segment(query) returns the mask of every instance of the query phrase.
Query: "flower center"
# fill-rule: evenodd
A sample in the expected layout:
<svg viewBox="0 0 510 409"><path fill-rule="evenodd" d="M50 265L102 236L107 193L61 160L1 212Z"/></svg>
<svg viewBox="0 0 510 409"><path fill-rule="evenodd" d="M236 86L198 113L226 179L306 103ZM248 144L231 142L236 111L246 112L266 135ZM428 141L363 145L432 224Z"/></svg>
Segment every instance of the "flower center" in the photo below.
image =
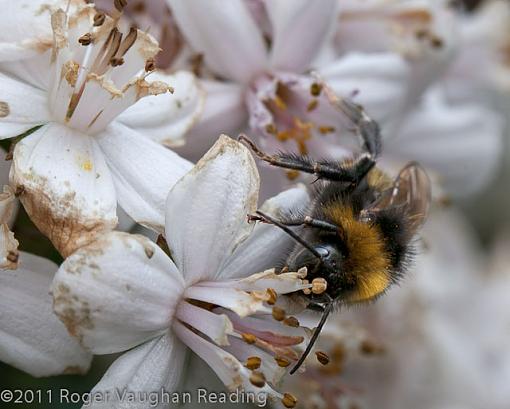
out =
<svg viewBox="0 0 510 409"><path fill-rule="evenodd" d="M306 270L293 273L275 274L275 270L269 270L243 279L220 282L201 282L186 289L183 299L177 308L174 329L180 339L207 363L230 390L241 389L246 392L266 394L274 398L279 398L286 407L294 407L297 401L292 394L277 392L272 386L280 381L290 364L297 361L309 337L310 330L301 326L297 318L289 314L290 309L303 310L304 304L279 295L310 289L311 285L305 280Z"/></svg>
<svg viewBox="0 0 510 409"><path fill-rule="evenodd" d="M257 79L247 93L247 103L250 113L250 126L268 141L273 140L278 145L291 143L295 146L286 146L285 150L297 148L298 154L305 155L309 153L309 145L315 137L324 136L336 132L336 127L326 122L329 118L334 119L337 115L333 112L327 112L333 110L327 100L322 94L322 86L310 76L297 76L290 74L276 74L275 76L263 75ZM290 180L297 176L296 172L291 172L286 173ZM322 105L321 113L317 110ZM326 110L327 116L323 115Z"/></svg>
<svg viewBox="0 0 510 409"><path fill-rule="evenodd" d="M49 104L55 120L90 134L99 133L118 115L142 97L172 91L169 86L161 82L147 82L145 78L154 68L154 57L159 50L157 42L149 35L134 28L124 32L119 29L119 20L124 3L115 1L116 14L112 17L96 11L92 4L73 6L73 12L58 10L53 13L51 21L54 35L52 55L50 64L54 69L49 95Z"/></svg>

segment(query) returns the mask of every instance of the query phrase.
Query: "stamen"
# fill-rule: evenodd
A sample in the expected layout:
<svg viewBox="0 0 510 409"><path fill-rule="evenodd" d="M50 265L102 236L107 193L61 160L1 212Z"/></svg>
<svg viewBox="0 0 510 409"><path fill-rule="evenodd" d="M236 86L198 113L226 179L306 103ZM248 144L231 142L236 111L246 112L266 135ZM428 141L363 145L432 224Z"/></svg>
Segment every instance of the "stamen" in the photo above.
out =
<svg viewBox="0 0 510 409"><path fill-rule="evenodd" d="M270 305L274 305L276 303L277 299L277 294L275 290L271 288L266 289L267 297L268 298L266 302Z"/></svg>
<svg viewBox="0 0 510 409"><path fill-rule="evenodd" d="M286 315L286 314L285 310L279 307L276 306L272 308L272 314L273 318L277 321L282 321L285 319Z"/></svg>
<svg viewBox="0 0 510 409"><path fill-rule="evenodd" d="M286 175L288 180L292 181L298 178L300 174L301 173L297 170L291 169L293 170L286 170Z"/></svg>
<svg viewBox="0 0 510 409"><path fill-rule="evenodd" d="M249 344L256 344L254 343L258 340L257 339L253 334L247 333L242 333L241 336L244 341Z"/></svg>
<svg viewBox="0 0 510 409"><path fill-rule="evenodd" d="M310 87L310 94L315 97L317 97L321 94L322 90L322 84L318 83L312 83Z"/></svg>
<svg viewBox="0 0 510 409"><path fill-rule="evenodd" d="M253 356L248 358L245 365L248 369L253 370L259 369L261 365L261 358L256 356Z"/></svg>
<svg viewBox="0 0 510 409"><path fill-rule="evenodd" d="M271 134L275 134L277 133L277 129L275 125L271 123L271 124L266 125L266 127L265 128L267 133Z"/></svg>
<svg viewBox="0 0 510 409"><path fill-rule="evenodd" d="M104 13L100 12L97 12L94 17L93 21L93 26L98 27L102 25L105 21L106 17Z"/></svg>
<svg viewBox="0 0 510 409"><path fill-rule="evenodd" d="M284 368L289 366L290 365L290 361L286 358L281 356L275 356L274 358L276 362L278 365L279 366Z"/></svg>
<svg viewBox="0 0 510 409"><path fill-rule="evenodd" d="M120 57L115 57L111 59L110 63L112 67L115 67L120 66L124 64L124 58Z"/></svg>
<svg viewBox="0 0 510 409"><path fill-rule="evenodd" d="M320 277L319 277L312 280L312 293L317 294L321 294L325 292L327 288L327 282L324 278Z"/></svg>
<svg viewBox="0 0 510 409"><path fill-rule="evenodd" d="M291 327L297 328L301 325L300 324L296 317L291 316L286 318L283 321L284 324Z"/></svg>
<svg viewBox="0 0 510 409"><path fill-rule="evenodd" d="M78 39L78 41L79 43L84 46L87 46L91 44L93 40L92 34L91 33L87 33L83 35Z"/></svg>
<svg viewBox="0 0 510 409"><path fill-rule="evenodd" d="M325 352L321 351L318 351L314 354L316 354L317 361L323 365L327 365L330 361L329 357Z"/></svg>
<svg viewBox="0 0 510 409"><path fill-rule="evenodd" d="M145 70L146 72L150 72L154 71L156 67L155 62L156 61L152 58L151 58L147 60L145 66Z"/></svg>
<svg viewBox="0 0 510 409"><path fill-rule="evenodd" d="M127 0L114 0L114 7L120 12L124 11L123 10L127 5Z"/></svg>
<svg viewBox="0 0 510 409"><path fill-rule="evenodd" d="M277 108L283 111L287 109L287 105L283 99L278 95L277 94L274 98L274 102Z"/></svg>
<svg viewBox="0 0 510 409"><path fill-rule="evenodd" d="M121 44L118 50L116 55L117 57L122 56L124 56L127 52L133 45L136 42L138 30L136 28L132 27L131 27L129 32L126 36L124 40Z"/></svg>
<svg viewBox="0 0 510 409"><path fill-rule="evenodd" d="M307 112L310 112L314 110L318 107L319 103L317 99L314 99L310 101L307 106Z"/></svg>
<svg viewBox="0 0 510 409"><path fill-rule="evenodd" d="M282 399L282 404L287 408L293 408L296 406L297 402L297 398L293 395L289 393L284 393L284 395Z"/></svg>
<svg viewBox="0 0 510 409"><path fill-rule="evenodd" d="M264 375L262 372L258 371L253 371L249 379L252 384L257 387L261 388L266 384L266 380Z"/></svg>
<svg viewBox="0 0 510 409"><path fill-rule="evenodd" d="M336 130L333 126L319 126L318 131L322 134L334 133Z"/></svg>

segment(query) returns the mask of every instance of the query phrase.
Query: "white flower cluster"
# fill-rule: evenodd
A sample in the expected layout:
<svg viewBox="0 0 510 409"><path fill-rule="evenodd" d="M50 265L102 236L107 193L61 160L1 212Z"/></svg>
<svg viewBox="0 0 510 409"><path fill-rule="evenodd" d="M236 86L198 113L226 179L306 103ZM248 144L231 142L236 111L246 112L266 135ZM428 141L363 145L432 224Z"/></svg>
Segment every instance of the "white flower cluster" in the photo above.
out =
<svg viewBox="0 0 510 409"><path fill-rule="evenodd" d="M390 174L409 161L420 161L432 176L435 202L476 192L489 183L498 166L505 124L503 112L510 90L510 4L493 0L471 15L443 1L313 0L171 0L164 1L0 0L0 139L6 139L6 165L0 166L0 180L4 185L0 205L0 360L37 377L88 372L93 354L121 353L91 392L98 394L114 390L170 393L198 386L210 367L227 390L263 393L272 404L293 407L306 389L306 406L335 408L349 391L335 383L343 369L344 341L371 354L375 347L356 331L348 331L336 321L324 331L335 342L322 344L331 357L317 353L319 363L331 360L329 370L309 358L309 372L284 381L290 365L299 359L318 317L309 319L297 294L311 292L306 270L275 272L294 242L285 232L267 224L248 223L245 216L256 213L261 195L262 209L269 216L304 209L310 201L301 173L257 166L247 147L225 135L247 132L266 152L284 151L341 161L358 149L351 121L334 107L328 91L359 103L381 126L384 149L378 165ZM19 201L32 222L65 260L60 265L23 251L23 234L17 235L15 216ZM128 402L118 398L85 405L94 408L146 408L148 403L135 399ZM146 228L147 236L127 233L135 224ZM400 408L397 401L380 407Z"/></svg>

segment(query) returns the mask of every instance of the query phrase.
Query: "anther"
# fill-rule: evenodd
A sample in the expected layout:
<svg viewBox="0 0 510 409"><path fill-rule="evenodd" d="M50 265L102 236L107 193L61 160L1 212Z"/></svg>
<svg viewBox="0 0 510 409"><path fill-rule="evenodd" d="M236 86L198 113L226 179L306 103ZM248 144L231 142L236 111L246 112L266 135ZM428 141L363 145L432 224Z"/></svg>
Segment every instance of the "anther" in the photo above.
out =
<svg viewBox="0 0 510 409"><path fill-rule="evenodd" d="M93 40L92 35L91 33L87 33L83 35L78 39L78 41L79 43L84 46L87 46L91 44Z"/></svg>
<svg viewBox="0 0 510 409"><path fill-rule="evenodd" d="M312 280L312 290L311 288L312 293L317 294L321 294L325 292L327 288L327 282L324 278L320 277L319 277Z"/></svg>
<svg viewBox="0 0 510 409"><path fill-rule="evenodd" d="M282 321L285 319L286 313L284 309L275 306L272 310L272 314L273 318L277 321Z"/></svg>
<svg viewBox="0 0 510 409"><path fill-rule="evenodd" d="M287 408L293 408L296 406L297 402L297 398L293 395L289 393L284 393L282 400L282 404Z"/></svg>
<svg viewBox="0 0 510 409"><path fill-rule="evenodd" d="M266 132L270 134L275 134L277 133L277 129L275 125L276 124L271 123L269 124L267 124L265 128Z"/></svg>
<svg viewBox="0 0 510 409"><path fill-rule="evenodd" d="M145 66L145 70L146 72L150 72L154 71L156 67L155 62L156 61L152 58L150 58L146 61Z"/></svg>
<svg viewBox="0 0 510 409"><path fill-rule="evenodd" d="M242 333L241 335L244 341L249 344L253 344L255 343L257 338L253 334L247 333Z"/></svg>
<svg viewBox="0 0 510 409"><path fill-rule="evenodd" d="M318 97L321 93L323 88L321 84L317 83L312 83L310 87L310 94L315 97Z"/></svg>
<svg viewBox="0 0 510 409"><path fill-rule="evenodd" d="M93 25L96 27L102 26L101 25L105 22L106 16L104 13L100 12L99 12L95 14L93 21Z"/></svg>
<svg viewBox="0 0 510 409"><path fill-rule="evenodd" d="M329 356L324 352L322 351L318 351L314 354L316 354L317 361L323 365L327 365L330 361L330 360Z"/></svg>
<svg viewBox="0 0 510 409"><path fill-rule="evenodd" d="M6 257L8 261L13 262L11 263L15 263L17 262L19 258L19 254L18 253L13 251L9 251Z"/></svg>
<svg viewBox="0 0 510 409"><path fill-rule="evenodd" d="M335 128L332 126L319 126L319 128L318 129L321 134L326 134L335 132Z"/></svg>
<svg viewBox="0 0 510 409"><path fill-rule="evenodd" d="M274 305L276 303L277 299L277 294L275 290L271 288L266 289L266 293L268 297L267 303L270 305Z"/></svg>
<svg viewBox="0 0 510 409"><path fill-rule="evenodd" d="M279 367L283 367L284 368L289 366L290 365L290 361L286 358L279 356L275 356L274 358L276 362Z"/></svg>
<svg viewBox="0 0 510 409"><path fill-rule="evenodd" d="M297 328L301 325L300 324L296 317L291 316L286 318L283 321L284 324L291 327Z"/></svg>
<svg viewBox="0 0 510 409"><path fill-rule="evenodd" d="M114 5L116 9L120 12L122 12L124 8L125 8L127 4L127 0L114 0Z"/></svg>
<svg viewBox="0 0 510 409"><path fill-rule="evenodd" d="M317 99L314 99L310 101L307 106L307 111L310 112L316 109L317 108L319 103Z"/></svg>
<svg viewBox="0 0 510 409"><path fill-rule="evenodd" d="M260 368L261 364L261 358L256 356L252 356L247 359L245 365L248 369L253 370Z"/></svg>
<svg viewBox="0 0 510 409"><path fill-rule="evenodd" d="M116 67L121 65L124 64L124 58L120 57L115 57L110 60L110 63L112 67Z"/></svg>
<svg viewBox="0 0 510 409"><path fill-rule="evenodd" d="M360 345L360 352L366 355L373 355L378 354L384 352L384 348L370 340L363 340L361 344Z"/></svg>
<svg viewBox="0 0 510 409"><path fill-rule="evenodd" d="M263 373L259 371L253 371L251 374L249 379L252 384L253 385L257 387L261 388L265 385L266 381L265 377Z"/></svg>

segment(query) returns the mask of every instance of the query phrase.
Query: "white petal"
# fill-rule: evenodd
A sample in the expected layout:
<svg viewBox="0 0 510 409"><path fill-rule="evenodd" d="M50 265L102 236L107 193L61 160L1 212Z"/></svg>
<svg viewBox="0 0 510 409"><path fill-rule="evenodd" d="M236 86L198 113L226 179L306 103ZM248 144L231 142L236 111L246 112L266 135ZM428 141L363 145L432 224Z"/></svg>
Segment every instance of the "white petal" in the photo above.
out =
<svg viewBox="0 0 510 409"><path fill-rule="evenodd" d="M54 309L71 333L79 338L83 345L95 353L110 353L126 350L163 333L170 324L177 303L183 291L183 280L170 258L157 246L146 237L117 232L112 232L91 244L78 250L63 263L56 275L53 284Z"/></svg>
<svg viewBox="0 0 510 409"><path fill-rule="evenodd" d="M178 182L168 195L166 211L166 238L174 260L179 269L183 273L188 284L205 278L212 279L219 274L218 268L250 231L252 227L246 220L246 215L255 211L258 197L259 177L254 160L247 148L223 134L216 143L191 171Z"/></svg>
<svg viewBox="0 0 510 409"><path fill-rule="evenodd" d="M0 73L0 84L1 88L0 99L0 139L13 137L21 134L36 126L43 124L50 121L51 115L48 109L47 94L43 91L36 88L30 85L15 79L10 76Z"/></svg>
<svg viewBox="0 0 510 409"><path fill-rule="evenodd" d="M185 157L194 160L198 160L210 148L217 136L223 133L234 135L238 133L246 122L247 114L244 102L244 88L234 83L206 80L202 80L201 85L206 94L204 109L197 123L191 128L186 137L186 144L182 147L176 149L177 153L181 154Z"/></svg>
<svg viewBox="0 0 510 409"><path fill-rule="evenodd" d="M171 332L167 333L153 340L147 342L125 353L112 364L98 384L92 389L91 394L110 397L107 401L83 406L83 408L96 409L102 408L145 409L149 406L149 393L158 393L160 398L157 403L150 404L150 408L167 408L168 404L161 397L161 391L169 393L175 392L182 378L182 374L186 357L186 347ZM145 392L148 399L131 401L130 393L143 397Z"/></svg>
<svg viewBox="0 0 510 409"><path fill-rule="evenodd" d="M387 142L383 154L387 158L400 160L401 162L415 160L437 173L449 192L455 194L467 194L477 190L487 183L495 173L503 147L503 125L502 118L485 107L472 104L466 104L454 106L447 104L430 93L424 105L409 116L396 138Z"/></svg>
<svg viewBox="0 0 510 409"><path fill-rule="evenodd" d="M118 121L138 131L142 132L155 141L170 146L185 144L183 137L199 118L202 111L205 97L195 77L189 72L182 71L172 75L166 75L159 73L151 74L149 78L152 81L156 80L165 82L174 88L174 94L168 93L142 98L118 117Z"/></svg>
<svg viewBox="0 0 510 409"><path fill-rule="evenodd" d="M263 69L267 59L267 55L263 38L251 15L245 5L243 0L231 0L227 2L220 0L167 0L175 17L180 29L196 52L203 53L206 62L211 69L221 76L241 82L248 82L253 75Z"/></svg>
<svg viewBox="0 0 510 409"><path fill-rule="evenodd" d="M50 376L65 373L85 373L89 368L91 356L83 350L75 339L70 337L65 327L52 312L52 300L49 294L49 289L52 277L58 266L51 261L22 252L18 270L12 271L0 271L0 360L24 371L34 376Z"/></svg>
<svg viewBox="0 0 510 409"><path fill-rule="evenodd" d="M11 170L11 183L22 191L20 198L31 219L42 232L49 237L60 252L64 255L70 254L75 249L93 239L95 234L112 228L117 224L116 211L116 198L111 175L99 147L93 138L56 123L50 123L18 142L14 152L13 166Z"/></svg>
<svg viewBox="0 0 510 409"><path fill-rule="evenodd" d="M348 55L332 64L319 70L320 74L324 79L338 95L348 97L356 93L354 100L364 106L368 114L380 122L388 122L394 120L402 110L407 96L407 86L410 72L408 64L398 55L386 53L374 54L353 54Z"/></svg>
<svg viewBox="0 0 510 409"><path fill-rule="evenodd" d="M98 142L104 154L112 175L119 203L130 217L139 223L159 231L163 230L164 223L165 203L168 193L175 183L192 167L191 163L164 147L141 134L119 123L113 123L102 134L98 135Z"/></svg>
<svg viewBox="0 0 510 409"><path fill-rule="evenodd" d="M265 0L265 4L273 27L273 40L271 62L274 68L300 73L309 67L312 61L318 54L322 46L325 42L332 27L336 22L336 11L338 0L291 0Z"/></svg>
<svg viewBox="0 0 510 409"><path fill-rule="evenodd" d="M258 273L270 268L278 267L285 262L283 255L287 253L292 248L295 243L287 234L277 227L268 224L258 223L248 238L237 248L233 254L220 269L221 273L220 278L223 279L245 277L253 273ZM290 189L266 201L261 208L262 211L277 218L287 214L289 212L299 212L304 210L309 204L310 199L305 187L301 185L298 187Z"/></svg>
<svg viewBox="0 0 510 409"><path fill-rule="evenodd" d="M45 91L49 89L50 79L53 72L51 65L51 51L49 50L44 53L39 53L29 58L25 58L21 60L0 62L0 72L24 83L32 85L36 88Z"/></svg>
<svg viewBox="0 0 510 409"><path fill-rule="evenodd" d="M63 1L41 0L23 0L19 1L1 0L0 3L1 14L0 23L2 30L0 34L0 61L14 60L29 57L46 50L52 45L53 39L53 35L50 22L50 10L48 6L65 3Z"/></svg>

